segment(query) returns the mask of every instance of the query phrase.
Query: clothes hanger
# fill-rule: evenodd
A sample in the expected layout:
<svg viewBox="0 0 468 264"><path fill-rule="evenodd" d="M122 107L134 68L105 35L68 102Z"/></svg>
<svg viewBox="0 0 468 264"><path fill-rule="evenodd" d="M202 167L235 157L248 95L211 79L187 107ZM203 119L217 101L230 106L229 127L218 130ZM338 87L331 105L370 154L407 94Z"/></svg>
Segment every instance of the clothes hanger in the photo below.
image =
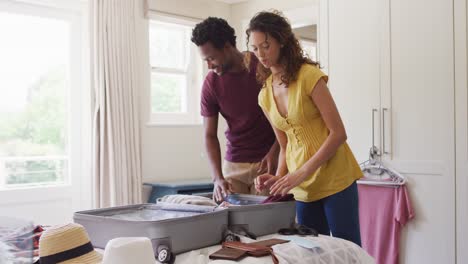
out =
<svg viewBox="0 0 468 264"><path fill-rule="evenodd" d="M360 164L361 170L366 174L370 176L361 179L356 182L359 184L372 185L394 187L398 187L406 184L406 178L402 174L387 166L382 162L375 157L378 156L378 150L375 146L370 149L369 159Z"/></svg>

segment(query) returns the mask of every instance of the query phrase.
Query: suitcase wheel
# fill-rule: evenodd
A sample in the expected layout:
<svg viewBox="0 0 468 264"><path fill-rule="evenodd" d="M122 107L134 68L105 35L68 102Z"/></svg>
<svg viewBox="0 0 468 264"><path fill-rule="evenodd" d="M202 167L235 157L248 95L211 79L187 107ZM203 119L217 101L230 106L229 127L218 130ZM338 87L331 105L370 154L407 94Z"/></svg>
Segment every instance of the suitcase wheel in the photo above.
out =
<svg viewBox="0 0 468 264"><path fill-rule="evenodd" d="M170 251L169 247L164 245L160 245L157 250L157 258L159 262L164 263L170 263L173 258L173 254Z"/></svg>
<svg viewBox="0 0 468 264"><path fill-rule="evenodd" d="M224 242L229 242L240 241L240 238L237 236L231 233L229 234L227 234L224 238Z"/></svg>

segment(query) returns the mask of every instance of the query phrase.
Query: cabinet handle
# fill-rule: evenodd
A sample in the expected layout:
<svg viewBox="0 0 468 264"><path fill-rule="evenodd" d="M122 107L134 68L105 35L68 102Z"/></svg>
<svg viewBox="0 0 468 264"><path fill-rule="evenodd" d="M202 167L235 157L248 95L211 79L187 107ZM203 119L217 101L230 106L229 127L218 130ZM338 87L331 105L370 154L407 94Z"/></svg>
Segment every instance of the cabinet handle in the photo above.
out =
<svg viewBox="0 0 468 264"><path fill-rule="evenodd" d="M375 112L378 112L378 110L374 108L372 110L372 122L371 120L372 126L372 147L375 147L375 134L374 130L375 126Z"/></svg>
<svg viewBox="0 0 468 264"><path fill-rule="evenodd" d="M382 136L382 149L384 154L390 154L386 149L386 134L385 123L386 125L385 118L385 112L389 111L388 110L388 108L382 108L382 131L383 129Z"/></svg>

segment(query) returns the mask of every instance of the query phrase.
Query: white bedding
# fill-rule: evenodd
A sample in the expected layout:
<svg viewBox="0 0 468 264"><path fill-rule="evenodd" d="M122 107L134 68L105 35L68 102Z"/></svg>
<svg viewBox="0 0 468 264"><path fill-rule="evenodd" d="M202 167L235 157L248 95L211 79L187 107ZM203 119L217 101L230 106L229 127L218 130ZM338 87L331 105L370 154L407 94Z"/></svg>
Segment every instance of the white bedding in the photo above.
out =
<svg viewBox="0 0 468 264"><path fill-rule="evenodd" d="M299 246L291 242L273 246L273 249L278 259L280 264L347 264L351 263L358 264L375 264L375 260L370 256L360 247L351 242L342 239L325 236L317 237L304 237L318 244L320 248L312 249L307 249ZM180 254L176 256L175 264L232 264L236 263L243 264L271 264L273 259L269 256L259 258L251 257L247 257L239 261L215 260L210 260L209 255L222 247L218 245ZM276 235L263 236L257 239L262 240L270 238L285 238L284 236ZM245 237L241 237L242 242L252 242L255 241Z"/></svg>

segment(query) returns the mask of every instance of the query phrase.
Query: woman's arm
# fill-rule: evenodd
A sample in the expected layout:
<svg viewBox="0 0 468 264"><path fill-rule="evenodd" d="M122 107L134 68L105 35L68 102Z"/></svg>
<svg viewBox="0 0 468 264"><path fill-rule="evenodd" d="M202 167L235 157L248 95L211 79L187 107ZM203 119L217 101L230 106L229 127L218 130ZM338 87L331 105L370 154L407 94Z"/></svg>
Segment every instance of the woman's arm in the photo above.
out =
<svg viewBox="0 0 468 264"><path fill-rule="evenodd" d="M346 132L342 121L335 103L327 86L324 80L320 79L310 96L320 112L325 124L329 131L329 135L314 156L311 157L296 173L307 176L315 172L318 168L335 155L336 152L341 145L346 142L347 138Z"/></svg>

